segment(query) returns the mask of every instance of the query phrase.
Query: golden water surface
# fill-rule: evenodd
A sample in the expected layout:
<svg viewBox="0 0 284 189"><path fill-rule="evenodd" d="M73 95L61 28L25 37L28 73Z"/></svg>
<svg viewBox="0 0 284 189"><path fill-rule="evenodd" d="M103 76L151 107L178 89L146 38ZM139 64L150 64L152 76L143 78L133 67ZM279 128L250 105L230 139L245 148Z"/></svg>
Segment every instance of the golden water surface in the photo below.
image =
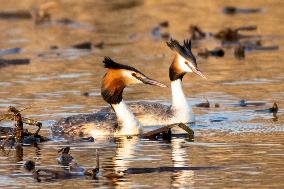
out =
<svg viewBox="0 0 284 189"><path fill-rule="evenodd" d="M189 142L183 138L174 138L171 142L143 140L136 138L105 142L97 140L93 143L83 142L69 142L64 139L56 139L40 144L39 148L24 146L23 155L12 149L10 154L0 154L0 188L44 188L169 188L284 188L284 122L282 117L284 98L284 60L283 56L284 34L284 1L278 0L267 1L263 0L242 1L226 0L205 0L201 1L187 0L163 0L95 1L59 0L57 8L50 10L53 20L68 18L77 22L71 25L64 25L54 22L50 24L34 25L33 21L20 19L10 20L0 19L0 49L19 47L23 49L20 54L3 56L3 58L31 58L31 63L27 65L0 67L0 107L3 112L10 104L18 107L33 106L22 114L26 116L42 121L44 125L41 134L52 138L50 130L52 123L60 118L79 113L89 113L107 105L100 96L100 81L105 72L102 62L104 56L108 56L119 62L134 66L148 75L169 85L168 68L175 54L166 46L165 41L158 39L151 35L152 29L164 20L169 22L168 32L180 41L191 36L188 31L190 24L199 25L204 31L217 32L226 27L238 27L248 25L257 25L257 31L243 33L259 35L264 46L278 45L280 49L273 51L248 51L244 60L235 60L232 48L226 48L225 57L204 59L197 56L198 66L209 79L204 80L196 75L188 74L183 78L184 89L190 104L202 103L206 97L210 102L220 104L220 108L193 108L197 122L192 127L195 132L195 142ZM24 161L31 159L37 162L37 166L47 168L58 167L56 158L58 149L66 145L71 146L71 154L81 166L94 167L96 160L95 149L99 149L102 175L131 168L184 167L188 167L188 170L134 174L127 174L118 179L111 179L101 176L95 181L84 177L37 182L21 167ZM170 88L163 89L150 86L134 86L125 90L124 97L126 101L135 101L148 100L169 103L171 97ZM0 11L15 10L31 10L45 1L27 0L0 0ZM244 8L262 8L261 13L249 14L224 15L222 11L223 7L229 5ZM86 41L96 43L104 41L104 49L80 50L72 49L71 46ZM222 44L211 38L193 44L194 55L202 48L212 49ZM279 107L278 121L273 121L271 113L253 111L271 107L273 102L277 102ZM264 107L239 107L234 105L241 100L266 102ZM2 122L3 125L12 126L12 122ZM51 50L50 46L58 46L58 50ZM86 92L90 93L88 97L81 95Z"/></svg>

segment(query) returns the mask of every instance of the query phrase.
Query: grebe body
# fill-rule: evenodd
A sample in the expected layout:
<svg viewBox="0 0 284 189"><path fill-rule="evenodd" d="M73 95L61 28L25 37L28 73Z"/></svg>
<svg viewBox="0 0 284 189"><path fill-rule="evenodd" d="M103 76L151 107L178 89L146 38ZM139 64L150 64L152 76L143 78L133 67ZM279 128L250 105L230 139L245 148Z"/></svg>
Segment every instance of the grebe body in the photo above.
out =
<svg viewBox="0 0 284 189"><path fill-rule="evenodd" d="M114 111L114 113L99 112L92 114L81 114L73 116L68 117L61 120L54 124L52 128L53 132L58 133L65 133L71 135L90 135L94 137L105 136L114 135L112 136L131 135L139 135L141 132L141 125L138 120L131 111L123 100L122 96L124 88L129 85L142 83L147 84L153 85L161 87L166 87L166 85L154 80L147 77L143 73L132 67L114 62L114 61L107 57L103 61L105 68L109 68L102 81L101 94L104 100L109 103Z"/></svg>

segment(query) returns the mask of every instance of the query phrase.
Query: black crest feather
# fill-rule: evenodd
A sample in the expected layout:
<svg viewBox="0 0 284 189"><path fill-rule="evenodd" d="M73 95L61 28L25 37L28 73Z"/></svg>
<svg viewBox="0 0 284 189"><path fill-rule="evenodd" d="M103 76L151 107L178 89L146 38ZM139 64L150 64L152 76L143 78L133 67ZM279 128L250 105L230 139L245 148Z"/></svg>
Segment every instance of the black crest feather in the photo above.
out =
<svg viewBox="0 0 284 189"><path fill-rule="evenodd" d="M189 40L184 40L184 47L186 47L191 53L191 40L187 39Z"/></svg>
<svg viewBox="0 0 284 189"><path fill-rule="evenodd" d="M141 74L143 74L140 71L130 66L126 65L120 64L114 61L110 58L109 57L105 57L103 61L104 65L105 68L114 69L123 69L132 71L137 72Z"/></svg>
<svg viewBox="0 0 284 189"><path fill-rule="evenodd" d="M171 49L177 52L186 59L190 61L197 67L196 60L196 59L191 50L191 40L187 39L189 40L184 40L184 43L182 47L177 40L171 38L167 43L167 46Z"/></svg>

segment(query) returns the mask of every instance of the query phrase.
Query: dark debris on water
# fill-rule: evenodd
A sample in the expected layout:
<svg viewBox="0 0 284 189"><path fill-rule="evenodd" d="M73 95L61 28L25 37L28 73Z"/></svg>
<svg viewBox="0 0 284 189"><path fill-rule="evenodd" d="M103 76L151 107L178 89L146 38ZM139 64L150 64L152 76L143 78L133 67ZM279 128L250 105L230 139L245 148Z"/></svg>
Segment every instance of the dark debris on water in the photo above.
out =
<svg viewBox="0 0 284 189"><path fill-rule="evenodd" d="M227 27L223 29L216 33L204 32L199 26L195 25L191 25L189 28L189 32L192 40L199 40L203 39L207 37L213 37L222 41L237 41L244 38L260 37L257 35L243 35L238 32L243 31L253 31L257 30L257 26L253 25L244 26L236 28Z"/></svg>
<svg viewBox="0 0 284 189"><path fill-rule="evenodd" d="M94 47L99 49L103 49L104 47L104 43L103 41L96 43L94 43L87 41L88 42L84 42L73 45L72 48L79 49L86 49L90 50Z"/></svg>
<svg viewBox="0 0 284 189"><path fill-rule="evenodd" d="M271 108L266 109L254 110L257 112L263 112L272 113L276 113L274 114L278 113L279 108L278 107L277 103L275 102L274 102Z"/></svg>
<svg viewBox="0 0 284 189"><path fill-rule="evenodd" d="M198 107L205 108L210 108L210 103L208 99L206 99L206 102L199 103L194 106ZM215 103L214 106L215 108L219 108L221 106L217 103Z"/></svg>
<svg viewBox="0 0 284 189"><path fill-rule="evenodd" d="M169 32L169 27L170 25L168 21L162 21L152 28L151 33L152 37L156 40L164 40L166 41L170 39L171 38L171 34Z"/></svg>
<svg viewBox="0 0 284 189"><path fill-rule="evenodd" d="M209 56L218 57L223 57L225 54L225 52L222 48L218 47L212 50L209 50L205 48L205 49L198 52L198 56L205 58L208 58Z"/></svg>
<svg viewBox="0 0 284 189"><path fill-rule="evenodd" d="M63 148L57 151L63 153L56 159L60 160L58 162L62 167L59 169L52 169L36 168L36 164L34 161L30 160L26 161L24 165L23 166L27 171L32 172L33 177L37 182L41 182L43 178L45 181L49 181L57 179L69 179L76 178L84 176L86 176L92 179L97 179L99 174L99 153L97 149L96 152L96 164L95 168L86 168L81 166L76 162L75 162L73 157L69 154L70 148L69 146Z"/></svg>
<svg viewBox="0 0 284 189"><path fill-rule="evenodd" d="M274 51L279 49L279 45L271 45L267 46L263 45L263 41L260 35L248 35L240 33L245 31L249 32L257 30L257 26L255 25L240 26L235 28L231 27L226 27L215 33L209 32L204 32L199 26L195 25L190 25L189 30L190 35L192 40L196 41L208 38L214 38L221 41L222 47L216 47L212 50L204 49L198 51L198 56L205 58L212 56L217 57L223 57L225 54L225 48L234 48L234 55L236 59L241 60L245 59L246 55L246 51ZM159 34L160 30L156 29L156 33ZM198 44L198 42L195 43Z"/></svg>
<svg viewBox="0 0 284 189"><path fill-rule="evenodd" d="M258 13L262 11L262 9L258 8L240 8L232 6L227 6L223 8L223 13L226 14L230 15L241 14L249 14Z"/></svg>
<svg viewBox="0 0 284 189"><path fill-rule="evenodd" d="M30 144L39 142L43 142L48 140L47 138L40 135L39 136L39 132L42 126L42 123L31 119L22 117L21 112L21 111L16 108L12 106L10 106L7 111L7 113L3 113L0 117L0 121L6 120L10 120L15 121L15 128L8 128L6 129L2 128L1 131L0 135L1 133L0 139L3 140L2 147L2 149L6 142L11 141L13 141L17 143L26 143ZM29 132L28 130L24 129L24 123L30 125L36 126L37 128L36 132L34 133Z"/></svg>
<svg viewBox="0 0 284 189"><path fill-rule="evenodd" d="M0 58L0 67L3 67L13 65L25 65L30 63L30 59L6 59Z"/></svg>
<svg viewBox="0 0 284 189"><path fill-rule="evenodd" d="M188 140L193 141L194 139L194 131L191 129L186 125L182 123L178 124L173 124L156 129L152 131L146 132L148 133L143 133L143 138L152 139L160 139L160 138L164 140L171 140L172 138L172 134L171 129L175 127L179 128L185 131Z"/></svg>
<svg viewBox="0 0 284 189"><path fill-rule="evenodd" d="M263 106L267 103L261 102L249 102L243 99L241 100L240 100L238 104L235 105L238 106L243 107L252 106Z"/></svg>
<svg viewBox="0 0 284 189"><path fill-rule="evenodd" d="M25 65L30 63L32 61L28 58L24 58L8 59L2 57L2 56L14 54L19 54L22 50L21 48L17 47L13 48L5 49L0 49L0 57L1 55L0 62L0 67L4 67L12 65Z"/></svg>
<svg viewBox="0 0 284 189"><path fill-rule="evenodd" d="M32 19L33 17L30 11L26 10L13 10L9 11L1 11L0 14L0 19Z"/></svg>

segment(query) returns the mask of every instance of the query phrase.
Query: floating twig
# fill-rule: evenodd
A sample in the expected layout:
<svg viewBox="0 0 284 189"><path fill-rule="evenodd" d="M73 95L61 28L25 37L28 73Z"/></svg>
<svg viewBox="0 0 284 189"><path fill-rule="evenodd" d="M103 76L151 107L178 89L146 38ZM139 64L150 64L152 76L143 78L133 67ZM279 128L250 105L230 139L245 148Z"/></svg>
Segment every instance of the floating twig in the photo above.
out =
<svg viewBox="0 0 284 189"><path fill-rule="evenodd" d="M228 7L224 7L223 12L223 13L227 14L232 15L239 13L248 14L261 12L262 10L263 9L255 8L239 8L231 6L226 6Z"/></svg>
<svg viewBox="0 0 284 189"><path fill-rule="evenodd" d="M180 124L173 124L156 129L143 134L144 139L145 138L152 139L157 139L158 137L158 136L162 135L162 138L167 140L171 139L171 129L175 127L178 127L182 129L187 133L190 140L193 140L194 136L194 131L191 129L186 125L182 123L178 123Z"/></svg>
<svg viewBox="0 0 284 189"><path fill-rule="evenodd" d="M23 65L28 64L30 63L30 59L6 59L0 58L0 67L12 65Z"/></svg>
<svg viewBox="0 0 284 189"><path fill-rule="evenodd" d="M26 139L26 142L31 143L38 141L38 140L42 142L47 140L47 138L43 137L38 134L42 126L42 123L32 119L22 117L21 112L22 111L27 109L31 107L26 107L22 110L21 111L16 108L12 106L9 106L7 112L8 113L1 114L0 117L0 121L5 120L11 120L15 121L15 127L14 129L10 128L6 129L2 129L2 133L6 134L6 136L0 136L0 139L5 140L13 140L18 143L23 143L24 139ZM24 130L23 125L24 123L30 125L37 126L38 128L35 133L31 133L26 130Z"/></svg>
<svg viewBox="0 0 284 189"><path fill-rule="evenodd" d="M26 10L13 10L9 11L4 11L0 12L0 19L32 19L32 15L30 11Z"/></svg>

